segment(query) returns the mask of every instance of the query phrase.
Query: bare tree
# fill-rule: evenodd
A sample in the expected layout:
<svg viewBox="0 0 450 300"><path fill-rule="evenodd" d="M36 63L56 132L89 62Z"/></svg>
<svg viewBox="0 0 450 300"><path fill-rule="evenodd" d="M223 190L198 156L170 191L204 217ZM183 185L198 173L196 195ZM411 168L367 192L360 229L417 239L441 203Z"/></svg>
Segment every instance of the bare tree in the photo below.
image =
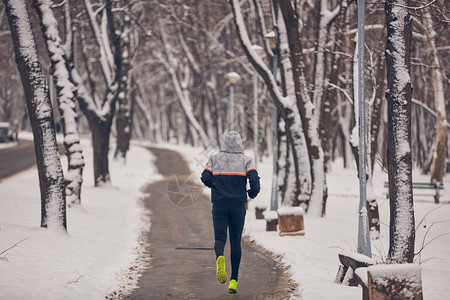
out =
<svg viewBox="0 0 450 300"><path fill-rule="evenodd" d="M92 135L92 142L94 150L94 179L96 187L110 182L109 163L108 159L110 135L112 123L115 113L119 83L119 77L121 65L121 57L120 44L117 38L116 32L112 18L112 3L108 0L104 4L99 10L94 11L90 0L85 0L84 3L89 20L89 24L92 30L94 38L100 54L99 62L105 85L105 90L102 102L96 100L101 97L96 93L95 89L89 91L75 65L74 60L73 41L68 39L66 44L67 62L70 73L71 81L74 82L77 88L77 99L79 100L80 106L87 118ZM66 25L67 36L73 39L72 27ZM90 81L91 87L95 86L88 67L87 71ZM70 18L70 14L66 14L66 18ZM100 18L100 25L97 23Z"/></svg>
<svg viewBox="0 0 450 300"><path fill-rule="evenodd" d="M296 99L308 151L311 169L311 177L312 181L311 194L311 198L308 210L310 215L317 216L325 216L327 192L326 178L324 166L324 155L319 133L318 119L316 116L319 110L315 108L313 103L307 91L307 85L304 72L305 64L300 30L300 19L297 8L297 2L288 0L281 0L276 1L283 16L289 41L290 57L292 68Z"/></svg>
<svg viewBox="0 0 450 300"><path fill-rule="evenodd" d="M63 173L57 146L53 112L47 82L43 74L40 63L25 1L9 0L4 0L8 20L10 27L16 58L17 65L21 76L23 86L33 133L36 158L38 169L41 198L41 227L61 228L67 231L66 212L66 198Z"/></svg>

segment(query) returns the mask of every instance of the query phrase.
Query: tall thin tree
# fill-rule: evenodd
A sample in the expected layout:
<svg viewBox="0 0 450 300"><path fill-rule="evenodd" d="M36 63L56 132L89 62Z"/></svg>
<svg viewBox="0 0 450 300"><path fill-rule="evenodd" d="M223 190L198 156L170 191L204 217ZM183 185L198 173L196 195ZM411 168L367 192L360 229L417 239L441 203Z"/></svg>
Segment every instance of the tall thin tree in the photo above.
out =
<svg viewBox="0 0 450 300"><path fill-rule="evenodd" d="M390 201L390 240L387 262L392 263L412 263L414 254L415 230L414 212L412 188L411 122L411 96L410 47L412 32L411 18L407 6L407 0L387 0L385 6L387 33L386 58L387 82L388 91L386 95L388 106L388 166Z"/></svg>

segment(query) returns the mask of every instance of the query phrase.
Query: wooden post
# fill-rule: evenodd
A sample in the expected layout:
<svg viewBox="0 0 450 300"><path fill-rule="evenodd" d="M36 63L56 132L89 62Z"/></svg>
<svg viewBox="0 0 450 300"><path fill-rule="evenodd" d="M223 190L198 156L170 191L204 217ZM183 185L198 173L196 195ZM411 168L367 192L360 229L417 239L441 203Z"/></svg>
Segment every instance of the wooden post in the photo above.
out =
<svg viewBox="0 0 450 300"><path fill-rule="evenodd" d="M259 205L255 205L255 215L256 219L264 219L264 214L263 214L267 207L266 205L258 204Z"/></svg>
<svg viewBox="0 0 450 300"><path fill-rule="evenodd" d="M278 220L278 216L276 211L265 211L264 213L264 217L266 221L266 231L277 231Z"/></svg>
<svg viewBox="0 0 450 300"><path fill-rule="evenodd" d="M278 220L280 232L280 236L293 235L305 235L304 228L304 218L303 220L304 210L300 207L281 207L278 211Z"/></svg>

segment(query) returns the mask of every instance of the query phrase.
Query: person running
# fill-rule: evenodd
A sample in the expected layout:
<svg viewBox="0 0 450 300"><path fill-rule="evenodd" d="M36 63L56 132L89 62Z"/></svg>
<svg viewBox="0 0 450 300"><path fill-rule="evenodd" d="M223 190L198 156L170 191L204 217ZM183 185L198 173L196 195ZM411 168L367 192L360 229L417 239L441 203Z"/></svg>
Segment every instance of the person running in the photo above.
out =
<svg viewBox="0 0 450 300"><path fill-rule="evenodd" d="M238 132L234 131L230 131L225 133L222 140L221 151L210 157L204 170L201 175L201 180L207 187L211 188L211 200L213 204L212 213L215 243L214 248L216 256L216 274L220 283L225 283L227 279L227 274L225 268L225 263L224 250L227 238L227 228L229 231L230 238L231 262L232 271L228 290L231 293L236 293L237 289L239 268L241 257L241 237L244 225L246 212L245 205L247 201L247 196L252 199L256 197L260 190L260 179L254 165L252 158L243 154L242 140ZM247 178L249 179L250 189L247 191Z"/></svg>

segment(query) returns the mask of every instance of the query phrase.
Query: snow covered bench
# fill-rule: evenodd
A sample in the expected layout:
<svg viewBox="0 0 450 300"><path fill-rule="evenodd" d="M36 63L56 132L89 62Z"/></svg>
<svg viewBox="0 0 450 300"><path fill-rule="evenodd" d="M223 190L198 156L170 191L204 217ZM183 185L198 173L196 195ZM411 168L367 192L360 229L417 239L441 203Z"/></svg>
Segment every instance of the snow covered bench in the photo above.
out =
<svg viewBox="0 0 450 300"><path fill-rule="evenodd" d="M341 264L337 273L335 281L337 283L350 286L357 286L359 282L357 276L355 276L355 272L360 268L366 268L372 265L376 264L374 260L362 254L354 252L346 251L342 251L338 254L339 260Z"/></svg>
<svg viewBox="0 0 450 300"><path fill-rule="evenodd" d="M439 203L440 195L440 191L444 189L444 187L443 183L433 182L414 182L412 183L413 191L414 195L421 196L434 196L435 202L435 203ZM389 182L384 182L384 187L387 188L386 198L389 198Z"/></svg>

